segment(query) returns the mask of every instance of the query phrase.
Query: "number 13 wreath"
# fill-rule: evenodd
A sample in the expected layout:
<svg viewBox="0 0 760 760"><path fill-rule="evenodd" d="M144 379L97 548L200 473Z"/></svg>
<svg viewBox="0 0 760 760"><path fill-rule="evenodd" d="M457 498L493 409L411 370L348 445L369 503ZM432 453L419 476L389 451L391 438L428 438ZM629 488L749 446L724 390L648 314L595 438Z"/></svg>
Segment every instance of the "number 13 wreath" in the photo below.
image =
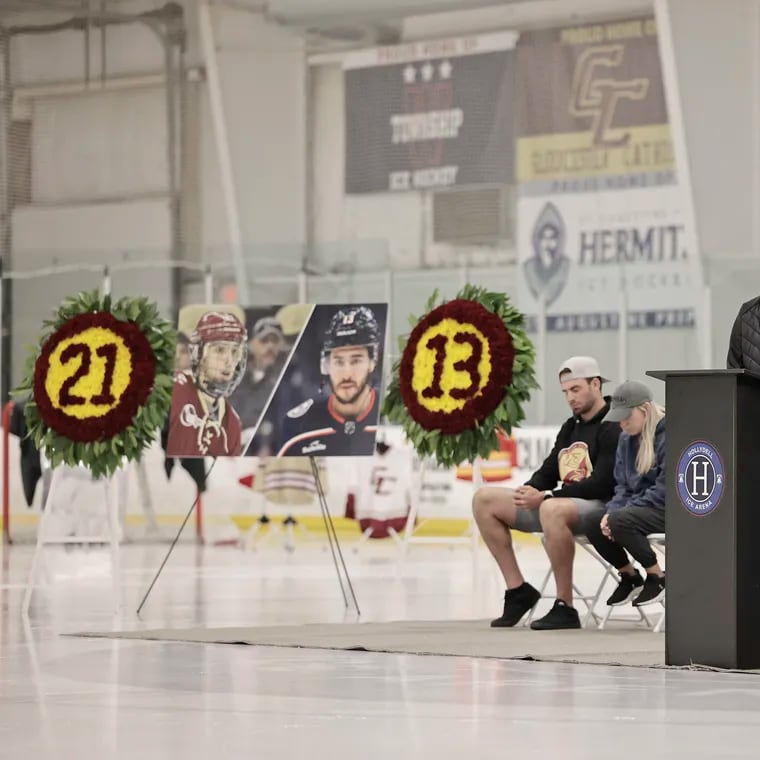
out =
<svg viewBox="0 0 760 760"><path fill-rule="evenodd" d="M72 296L62 304L52 320L46 321L39 345L28 358L23 381L12 395L26 402L25 415L30 436L54 467L62 463L72 466L81 464L89 468L95 478L113 474L123 462L139 459L164 423L170 409L176 333L172 325L160 316L157 306L145 298L123 298L112 304L110 296L100 297L97 291Z"/></svg>
<svg viewBox="0 0 760 760"><path fill-rule="evenodd" d="M523 404L529 400L532 389L539 388L534 375L535 350L524 329L524 316L510 304L508 296L467 284L454 299L436 306L438 295L436 290L426 305L426 313L421 319L411 318L413 329L406 342L400 340L401 358L394 364L392 377L383 406L383 413L390 422L401 424L408 439L420 457L432 457L440 465L450 467L481 457L486 458L499 447L497 431L508 434L525 418Z"/></svg>

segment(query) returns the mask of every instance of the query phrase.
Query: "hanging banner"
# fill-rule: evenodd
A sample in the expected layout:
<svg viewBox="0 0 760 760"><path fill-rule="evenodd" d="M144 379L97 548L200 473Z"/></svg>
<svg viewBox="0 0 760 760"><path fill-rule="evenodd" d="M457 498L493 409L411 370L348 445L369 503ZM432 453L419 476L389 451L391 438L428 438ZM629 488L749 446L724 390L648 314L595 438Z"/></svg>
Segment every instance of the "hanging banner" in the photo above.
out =
<svg viewBox="0 0 760 760"><path fill-rule="evenodd" d="M500 33L435 41L424 41L357 52L347 56L344 65L345 103L345 191L349 194L415 190L466 184L506 184L513 179L513 141L514 33Z"/></svg>
<svg viewBox="0 0 760 760"><path fill-rule="evenodd" d="M692 327L698 286L692 275L695 233L686 220L687 199L678 185L666 108L654 18L641 18L615 22L526 33L517 45L516 131L516 174L519 192L518 213L519 302L522 310L535 316L543 300L549 331L618 330L621 306L625 305L629 328Z"/></svg>

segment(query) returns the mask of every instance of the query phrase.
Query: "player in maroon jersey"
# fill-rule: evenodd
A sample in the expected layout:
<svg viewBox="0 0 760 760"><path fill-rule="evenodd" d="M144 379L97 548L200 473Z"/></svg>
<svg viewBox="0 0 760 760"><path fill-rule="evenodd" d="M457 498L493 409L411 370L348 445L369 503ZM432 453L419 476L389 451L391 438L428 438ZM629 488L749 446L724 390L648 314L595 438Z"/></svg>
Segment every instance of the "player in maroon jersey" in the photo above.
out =
<svg viewBox="0 0 760 760"><path fill-rule="evenodd" d="M239 456L241 452L241 421L228 399L242 379L246 364L247 333L244 326L233 314L211 311L202 316L190 338L191 370L175 372L167 451L170 456L178 457L223 456Z"/></svg>

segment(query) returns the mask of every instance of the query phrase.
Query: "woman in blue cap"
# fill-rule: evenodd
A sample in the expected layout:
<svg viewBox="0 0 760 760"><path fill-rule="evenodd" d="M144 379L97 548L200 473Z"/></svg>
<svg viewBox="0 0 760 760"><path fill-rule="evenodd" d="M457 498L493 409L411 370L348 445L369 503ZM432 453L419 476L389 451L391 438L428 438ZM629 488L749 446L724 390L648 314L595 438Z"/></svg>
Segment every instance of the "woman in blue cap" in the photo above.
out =
<svg viewBox="0 0 760 760"><path fill-rule="evenodd" d="M665 529L665 409L654 402L651 392L645 384L628 380L612 393L610 409L603 421L619 423L622 431L618 441L615 468L615 494L606 506L606 512L600 523L589 528L588 538L600 555L618 570L621 582L606 602L610 606L622 605L632 600L635 607L659 601L665 594L665 577L647 537L654 533L663 533ZM630 556L646 571L646 579L633 567Z"/></svg>

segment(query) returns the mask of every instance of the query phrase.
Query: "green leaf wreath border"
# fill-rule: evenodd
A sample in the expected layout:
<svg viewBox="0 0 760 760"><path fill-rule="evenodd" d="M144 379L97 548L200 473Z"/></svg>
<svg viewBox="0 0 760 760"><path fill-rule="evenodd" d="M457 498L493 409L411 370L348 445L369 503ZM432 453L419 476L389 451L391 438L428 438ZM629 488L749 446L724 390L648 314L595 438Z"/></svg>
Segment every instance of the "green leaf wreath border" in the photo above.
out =
<svg viewBox="0 0 760 760"><path fill-rule="evenodd" d="M109 295L101 297L98 291L90 291L67 298L59 307L52 319L45 321L37 345L30 348L25 365L22 382L11 392L14 399L25 402L25 416L29 435L37 447L49 460L53 468L63 463L70 466L85 465L94 477L110 476L121 467L124 461L137 461L156 438L156 431L163 427L170 409L173 383L174 359L177 335L174 326L162 317L155 303L144 297L133 298L124 297L113 303ZM155 374L151 390L144 404L139 407L131 419L125 419L122 430L100 440L86 442L73 440L46 423L35 400L35 367L48 341L69 322L80 315L108 312L117 320L135 325L147 340L155 361Z"/></svg>

